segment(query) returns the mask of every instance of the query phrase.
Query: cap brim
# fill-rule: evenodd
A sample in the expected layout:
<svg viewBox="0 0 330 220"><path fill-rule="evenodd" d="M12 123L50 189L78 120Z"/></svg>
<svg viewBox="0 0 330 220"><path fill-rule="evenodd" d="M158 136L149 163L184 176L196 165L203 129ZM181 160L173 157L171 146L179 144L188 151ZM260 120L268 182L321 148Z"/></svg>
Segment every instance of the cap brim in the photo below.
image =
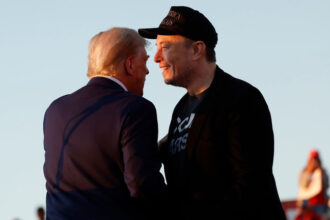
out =
<svg viewBox="0 0 330 220"><path fill-rule="evenodd" d="M156 39L157 37L157 35L174 35L178 34L178 33L160 28L148 28L144 29L138 29L138 32L142 37L150 39Z"/></svg>

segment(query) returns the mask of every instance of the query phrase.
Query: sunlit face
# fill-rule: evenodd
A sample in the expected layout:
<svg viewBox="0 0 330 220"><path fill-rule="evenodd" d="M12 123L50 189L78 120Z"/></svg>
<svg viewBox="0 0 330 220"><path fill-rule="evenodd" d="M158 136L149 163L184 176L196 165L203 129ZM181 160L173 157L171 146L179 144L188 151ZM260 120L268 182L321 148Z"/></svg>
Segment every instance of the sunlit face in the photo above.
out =
<svg viewBox="0 0 330 220"><path fill-rule="evenodd" d="M190 79L189 75L191 68L191 59L193 54L193 50L190 43L189 45L190 40L182 36L178 35L168 35L170 36L162 35L158 35L156 42L157 49L156 53L154 57L154 62L159 63L159 67L164 71L162 72L165 83L177 86L187 87Z"/></svg>
<svg viewBox="0 0 330 220"><path fill-rule="evenodd" d="M133 77L131 89L133 93L143 96L143 91L145 80L146 75L150 72L149 71L146 65L146 63L149 57L147 54L145 49L144 46L142 46L138 48L137 54L134 58L132 62L133 73Z"/></svg>

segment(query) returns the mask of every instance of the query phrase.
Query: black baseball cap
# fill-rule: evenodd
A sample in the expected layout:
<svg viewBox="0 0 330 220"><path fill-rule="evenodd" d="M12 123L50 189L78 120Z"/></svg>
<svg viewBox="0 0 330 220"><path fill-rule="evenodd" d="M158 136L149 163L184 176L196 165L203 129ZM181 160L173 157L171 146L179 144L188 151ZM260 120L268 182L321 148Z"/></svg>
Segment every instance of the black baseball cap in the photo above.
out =
<svg viewBox="0 0 330 220"><path fill-rule="evenodd" d="M213 49L216 46L218 38L215 29L211 23L203 14L198 11L188 7L184 6L172 6L167 16L163 19L158 28L152 28L138 29L138 32L142 37L152 39L156 39L158 35L181 35L186 37L194 41L202 41L209 47Z"/></svg>

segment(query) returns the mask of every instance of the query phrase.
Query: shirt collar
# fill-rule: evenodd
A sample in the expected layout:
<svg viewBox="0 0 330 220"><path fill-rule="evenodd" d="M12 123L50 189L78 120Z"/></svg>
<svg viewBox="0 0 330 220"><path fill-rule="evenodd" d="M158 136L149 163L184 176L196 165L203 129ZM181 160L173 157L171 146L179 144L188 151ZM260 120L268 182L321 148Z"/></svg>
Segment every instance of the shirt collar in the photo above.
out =
<svg viewBox="0 0 330 220"><path fill-rule="evenodd" d="M119 80L113 77L109 76L97 75L98 76L94 76L91 78L97 77L101 77L109 79L113 81L119 85L126 91L128 91L125 85Z"/></svg>

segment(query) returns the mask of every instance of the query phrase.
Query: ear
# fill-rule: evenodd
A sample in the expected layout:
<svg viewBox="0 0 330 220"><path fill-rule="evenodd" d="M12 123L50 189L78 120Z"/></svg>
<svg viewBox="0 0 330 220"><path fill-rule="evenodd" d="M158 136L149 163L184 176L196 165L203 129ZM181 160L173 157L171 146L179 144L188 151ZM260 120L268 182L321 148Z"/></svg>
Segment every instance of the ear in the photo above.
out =
<svg viewBox="0 0 330 220"><path fill-rule="evenodd" d="M197 42L194 42L192 46L193 52L193 60L197 60L203 57L204 57L205 52L206 48L206 46L204 42L200 41L195 41Z"/></svg>
<svg viewBox="0 0 330 220"><path fill-rule="evenodd" d="M125 61L125 66L124 64L126 72L128 75L133 75L134 71L133 73L134 67L134 57L130 56L128 57L127 57Z"/></svg>

